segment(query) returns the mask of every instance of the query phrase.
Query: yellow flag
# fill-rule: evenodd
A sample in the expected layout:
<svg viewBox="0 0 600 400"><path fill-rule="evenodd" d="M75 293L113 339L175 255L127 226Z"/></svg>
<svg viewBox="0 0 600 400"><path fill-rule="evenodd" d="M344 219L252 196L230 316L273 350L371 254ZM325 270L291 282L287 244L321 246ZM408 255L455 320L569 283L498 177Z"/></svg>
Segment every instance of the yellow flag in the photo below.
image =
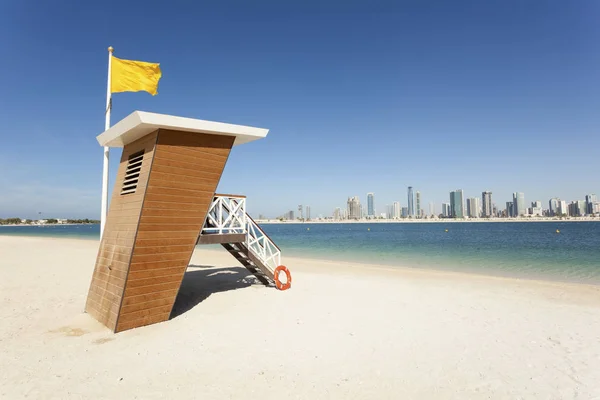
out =
<svg viewBox="0 0 600 400"><path fill-rule="evenodd" d="M146 62L120 59L112 56L111 67L111 93L145 91L153 95L157 94L158 83L162 75L159 64Z"/></svg>

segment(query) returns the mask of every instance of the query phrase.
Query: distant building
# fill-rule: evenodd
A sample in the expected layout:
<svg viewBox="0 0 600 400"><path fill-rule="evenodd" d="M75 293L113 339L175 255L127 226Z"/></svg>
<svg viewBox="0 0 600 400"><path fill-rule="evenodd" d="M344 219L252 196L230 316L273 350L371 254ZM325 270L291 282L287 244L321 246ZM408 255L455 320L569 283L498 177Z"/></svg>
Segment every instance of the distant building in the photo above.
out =
<svg viewBox="0 0 600 400"><path fill-rule="evenodd" d="M594 204L597 203L597 196L594 194L589 194L585 196L586 206L586 213L589 214L594 214Z"/></svg>
<svg viewBox="0 0 600 400"><path fill-rule="evenodd" d="M408 188L408 201L407 205L408 211L408 216L414 216L415 212L414 203L413 188L414 187L410 186Z"/></svg>
<svg viewBox="0 0 600 400"><path fill-rule="evenodd" d="M464 218L465 214L464 213L464 206L463 193L462 188L454 191L450 192L450 216L453 218Z"/></svg>
<svg viewBox="0 0 600 400"><path fill-rule="evenodd" d="M298 205L298 210L299 218L301 219L305 218L303 216L303 207L302 205Z"/></svg>
<svg viewBox="0 0 600 400"><path fill-rule="evenodd" d="M561 199L555 198L551 198L549 201L549 214L550 216L554 216L560 214L559 210L560 200Z"/></svg>
<svg viewBox="0 0 600 400"><path fill-rule="evenodd" d="M568 206L568 215L571 216L578 216L577 203L576 201L572 201Z"/></svg>
<svg viewBox="0 0 600 400"><path fill-rule="evenodd" d="M417 218L421 218L422 215L421 210L421 195L420 191L416 191L415 196L416 194L416 216Z"/></svg>
<svg viewBox="0 0 600 400"><path fill-rule="evenodd" d="M401 210L400 203L398 202L393 202L392 209L392 218L395 219L399 219L401 216Z"/></svg>
<svg viewBox="0 0 600 400"><path fill-rule="evenodd" d="M393 217L393 205L386 205L386 218L388 219L392 219Z"/></svg>
<svg viewBox="0 0 600 400"><path fill-rule="evenodd" d="M558 209L560 214L568 216L569 214L569 210L566 201L562 200L560 201L559 202L559 209Z"/></svg>
<svg viewBox="0 0 600 400"><path fill-rule="evenodd" d="M401 216L404 218L408 217L408 212L409 214L408 207L402 207L401 212Z"/></svg>
<svg viewBox="0 0 600 400"><path fill-rule="evenodd" d="M289 220L293 220L295 219L294 216L294 212L295 211L291 210L287 213L286 214L285 219Z"/></svg>
<svg viewBox="0 0 600 400"><path fill-rule="evenodd" d="M376 215L375 214L374 193L367 193L367 216L369 217L373 217Z"/></svg>
<svg viewBox="0 0 600 400"><path fill-rule="evenodd" d="M578 200L577 203L578 216L585 216L587 213L587 205L586 201L582 200Z"/></svg>
<svg viewBox="0 0 600 400"><path fill-rule="evenodd" d="M360 201L358 196L348 197L347 205L348 217L350 219L360 219L361 217L361 210Z"/></svg>
<svg viewBox="0 0 600 400"><path fill-rule="evenodd" d="M482 191L482 217L487 218L492 217L494 213L493 211L492 198L492 192L488 191L484 191L483 193Z"/></svg>
<svg viewBox="0 0 600 400"><path fill-rule="evenodd" d="M310 220L311 218L311 209L309 205L307 205L306 208L306 220Z"/></svg>
<svg viewBox="0 0 600 400"><path fill-rule="evenodd" d="M430 202L429 205L429 216L434 216L435 214L435 207L433 202Z"/></svg>
<svg viewBox="0 0 600 400"><path fill-rule="evenodd" d="M442 203L442 216L446 218L448 218L451 216L450 203Z"/></svg>
<svg viewBox="0 0 600 400"><path fill-rule="evenodd" d="M528 214L532 216L543 216L542 202L540 201L535 201L531 203L531 206L528 211L529 211Z"/></svg>
<svg viewBox="0 0 600 400"><path fill-rule="evenodd" d="M527 212L525 204L525 200L524 193L520 192L516 192L514 193L513 194L513 215L514 217L521 216L525 215Z"/></svg>
<svg viewBox="0 0 600 400"><path fill-rule="evenodd" d="M333 219L336 220L341 220L342 218L342 213L340 207L336 207L333 213Z"/></svg>
<svg viewBox="0 0 600 400"><path fill-rule="evenodd" d="M569 215L572 216L580 217L585 215L586 213L587 205L586 201L580 200L578 201L572 201L569 205Z"/></svg>
<svg viewBox="0 0 600 400"><path fill-rule="evenodd" d="M600 202L597 202L593 204L593 213L596 214L600 214Z"/></svg>
<svg viewBox="0 0 600 400"><path fill-rule="evenodd" d="M478 198L469 198L467 201L467 215L471 218L478 218L479 216L479 205Z"/></svg>
<svg viewBox="0 0 600 400"><path fill-rule="evenodd" d="M514 209L513 211L514 206L514 202L506 202L506 209L505 216L508 217L512 217L514 214Z"/></svg>

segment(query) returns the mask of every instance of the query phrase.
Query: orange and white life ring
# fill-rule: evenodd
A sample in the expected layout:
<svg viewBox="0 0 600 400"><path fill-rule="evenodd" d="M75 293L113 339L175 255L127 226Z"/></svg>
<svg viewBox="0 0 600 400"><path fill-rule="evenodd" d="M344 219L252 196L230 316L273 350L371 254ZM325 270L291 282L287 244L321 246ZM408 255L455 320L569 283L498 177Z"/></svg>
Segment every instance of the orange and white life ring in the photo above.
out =
<svg viewBox="0 0 600 400"><path fill-rule="evenodd" d="M290 271L285 267L285 266L281 265L275 269L274 274L275 283L278 290L286 290L290 288L291 287L292 279ZM287 280L286 283L282 283L279 279L279 276L280 272L284 272L286 275Z"/></svg>

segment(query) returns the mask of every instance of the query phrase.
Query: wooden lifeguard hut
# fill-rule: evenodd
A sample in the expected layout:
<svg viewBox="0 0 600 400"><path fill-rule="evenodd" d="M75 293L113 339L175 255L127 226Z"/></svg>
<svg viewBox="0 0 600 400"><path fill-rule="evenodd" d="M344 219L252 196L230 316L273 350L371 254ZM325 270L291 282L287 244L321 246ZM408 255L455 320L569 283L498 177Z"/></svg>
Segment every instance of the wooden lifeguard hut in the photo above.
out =
<svg viewBox="0 0 600 400"><path fill-rule="evenodd" d="M199 244L220 244L263 283L270 286L274 283L276 270L280 264L280 250L246 212L246 197L239 195L222 195L215 192L232 147L266 137L269 130L265 129L136 111L96 137L101 146L122 147L123 151L85 308L87 312L110 329L117 332L168 320L195 246Z"/></svg>

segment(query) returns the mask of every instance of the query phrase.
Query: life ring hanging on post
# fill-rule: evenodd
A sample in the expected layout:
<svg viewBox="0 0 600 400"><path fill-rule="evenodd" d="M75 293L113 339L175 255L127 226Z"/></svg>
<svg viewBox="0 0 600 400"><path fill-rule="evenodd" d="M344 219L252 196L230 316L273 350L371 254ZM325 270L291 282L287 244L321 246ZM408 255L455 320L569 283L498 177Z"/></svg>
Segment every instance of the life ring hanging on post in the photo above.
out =
<svg viewBox="0 0 600 400"><path fill-rule="evenodd" d="M275 283L278 290L286 290L290 288L291 287L292 279L290 271L285 267L285 266L281 265L275 269L274 274ZM287 280L286 283L282 283L279 279L279 276L280 272L284 272L286 276Z"/></svg>

